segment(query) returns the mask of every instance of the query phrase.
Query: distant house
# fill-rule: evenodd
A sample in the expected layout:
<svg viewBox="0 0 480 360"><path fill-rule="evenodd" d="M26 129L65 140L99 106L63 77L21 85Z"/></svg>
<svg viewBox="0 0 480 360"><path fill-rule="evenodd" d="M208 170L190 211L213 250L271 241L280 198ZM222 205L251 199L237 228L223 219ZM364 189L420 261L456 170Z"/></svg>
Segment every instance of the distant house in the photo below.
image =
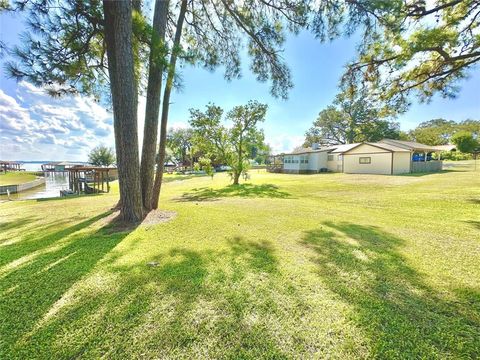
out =
<svg viewBox="0 0 480 360"><path fill-rule="evenodd" d="M438 153L437 159L443 148L421 144L416 142L384 139L379 142L369 142L321 147L315 144L310 148L301 148L292 153L282 154L283 166L278 166L280 156L276 156L273 162L276 166L269 169L270 171L301 174L316 173L325 171L368 174L401 174L415 172L427 172L440 171L442 167L442 161L431 158L433 153Z"/></svg>
<svg viewBox="0 0 480 360"><path fill-rule="evenodd" d="M436 146L436 148L442 151L456 151L456 145L452 144L449 144L445 145L440 145Z"/></svg>

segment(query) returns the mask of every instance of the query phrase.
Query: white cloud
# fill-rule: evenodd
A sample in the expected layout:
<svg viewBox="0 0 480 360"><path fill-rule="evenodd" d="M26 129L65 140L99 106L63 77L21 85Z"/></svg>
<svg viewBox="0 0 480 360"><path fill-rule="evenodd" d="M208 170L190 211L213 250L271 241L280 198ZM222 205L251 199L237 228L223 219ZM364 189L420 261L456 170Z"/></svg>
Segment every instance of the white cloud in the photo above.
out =
<svg viewBox="0 0 480 360"><path fill-rule="evenodd" d="M281 134L276 136L270 136L267 141L271 147L273 154L279 154L279 153L292 151L295 148L302 145L304 141L304 136L285 134Z"/></svg>
<svg viewBox="0 0 480 360"><path fill-rule="evenodd" d="M24 131L28 131L29 126L32 126L32 122L29 115L28 111L20 106L15 99L11 97L6 94L0 89L0 131L10 133L12 133Z"/></svg>
<svg viewBox="0 0 480 360"><path fill-rule="evenodd" d="M83 96L71 96L57 99L51 97L41 89L25 82L19 82L15 97L10 96L0 89L0 133L2 140L0 147L1 157L8 159L40 159L44 160L63 159L85 159L89 149L99 144L113 146L114 142L112 114L92 98ZM28 155L32 154L33 158Z"/></svg>

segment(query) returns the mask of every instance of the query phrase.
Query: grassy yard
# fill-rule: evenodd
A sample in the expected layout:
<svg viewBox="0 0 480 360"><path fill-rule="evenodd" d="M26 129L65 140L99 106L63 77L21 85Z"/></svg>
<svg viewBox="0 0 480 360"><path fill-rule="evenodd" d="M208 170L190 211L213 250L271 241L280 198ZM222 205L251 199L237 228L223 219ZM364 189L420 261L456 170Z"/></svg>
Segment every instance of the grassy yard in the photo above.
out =
<svg viewBox="0 0 480 360"><path fill-rule="evenodd" d="M55 200L0 203L0 359L143 358L229 358L233 359L336 358L474 359L480 357L480 173L460 170L435 174L404 176L349 175L343 174L295 175L269 174L253 171L251 182L237 187L228 186L228 176L173 178L165 184L161 200L161 208L178 213L173 220L157 225L142 225L130 232L113 232L106 219L117 199L115 194Z"/></svg>
<svg viewBox="0 0 480 360"><path fill-rule="evenodd" d="M35 174L23 171L18 171L14 172L0 173L0 186L3 185L15 185L35 180L36 177Z"/></svg>

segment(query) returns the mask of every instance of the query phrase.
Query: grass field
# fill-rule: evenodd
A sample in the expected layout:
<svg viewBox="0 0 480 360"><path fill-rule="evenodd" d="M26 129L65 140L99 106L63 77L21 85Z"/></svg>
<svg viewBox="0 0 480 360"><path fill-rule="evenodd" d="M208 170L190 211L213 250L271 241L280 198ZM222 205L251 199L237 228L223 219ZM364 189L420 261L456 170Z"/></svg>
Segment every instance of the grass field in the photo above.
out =
<svg viewBox="0 0 480 360"><path fill-rule="evenodd" d="M14 172L0 173L0 186L3 185L17 185L23 183L24 183L35 180L36 177L35 174L23 171L18 171Z"/></svg>
<svg viewBox="0 0 480 360"><path fill-rule="evenodd" d="M242 359L321 358L472 359L480 357L480 173L460 170L435 174L403 176L348 175L344 174L295 175L269 174L253 171L250 183L236 187L228 186L228 178L224 173L215 177L171 178L165 185L161 200L161 208L178 213L170 222L150 226L142 225L131 231L114 233L106 219L117 199L115 194L54 200L0 203L0 359L143 358L221 358Z"/></svg>

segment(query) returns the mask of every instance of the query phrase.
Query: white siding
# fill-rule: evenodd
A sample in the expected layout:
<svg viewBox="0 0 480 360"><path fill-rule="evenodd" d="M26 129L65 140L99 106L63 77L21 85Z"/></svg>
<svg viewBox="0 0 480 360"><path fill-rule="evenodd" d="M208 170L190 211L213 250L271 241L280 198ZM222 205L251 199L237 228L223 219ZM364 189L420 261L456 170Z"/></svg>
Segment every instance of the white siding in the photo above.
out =
<svg viewBox="0 0 480 360"><path fill-rule="evenodd" d="M393 173L395 174L399 174L410 173L411 153L407 152L395 152L394 154Z"/></svg>
<svg viewBox="0 0 480 360"><path fill-rule="evenodd" d="M299 159L297 155L286 155L284 158L284 169L287 170L294 170L298 171L300 168L300 164Z"/></svg>
<svg viewBox="0 0 480 360"><path fill-rule="evenodd" d="M317 172L322 168L327 168L327 153L325 152L318 152L314 153L310 153L309 155L308 170L310 171Z"/></svg>
<svg viewBox="0 0 480 360"><path fill-rule="evenodd" d="M389 153L376 153L354 154L344 154L344 172L347 173L372 174L391 174L392 164L392 153L388 152ZM359 159L364 157L370 159L370 164L361 164Z"/></svg>
<svg viewBox="0 0 480 360"><path fill-rule="evenodd" d="M327 161L327 166L326 166L329 171L336 172L342 172L342 166L343 162L342 159L342 154L338 154L334 153L336 154L328 154L330 157L331 159L333 156L333 160Z"/></svg>

